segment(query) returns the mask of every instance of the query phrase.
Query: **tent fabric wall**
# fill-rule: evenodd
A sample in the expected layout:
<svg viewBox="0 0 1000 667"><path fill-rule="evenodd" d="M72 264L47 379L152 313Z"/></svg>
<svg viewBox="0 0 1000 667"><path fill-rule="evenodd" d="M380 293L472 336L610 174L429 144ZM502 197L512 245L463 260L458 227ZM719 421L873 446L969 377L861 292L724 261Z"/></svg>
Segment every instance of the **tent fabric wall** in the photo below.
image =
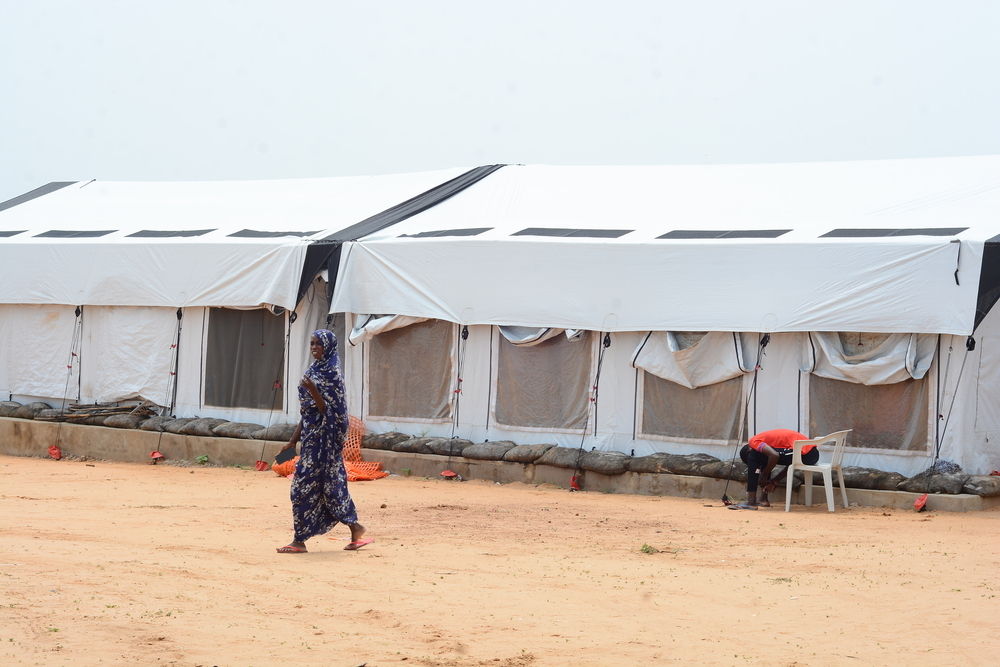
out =
<svg viewBox="0 0 1000 667"><path fill-rule="evenodd" d="M82 399L86 402L110 402L139 398L164 406L169 405L171 398L174 344L178 322L175 309L146 307L110 307L88 306L85 310L81 359L83 373L81 385Z"/></svg>
<svg viewBox="0 0 1000 667"><path fill-rule="evenodd" d="M1000 457L992 442L1000 439L1000 430L973 432L980 381L976 379L980 349L971 352L959 383L959 368L965 352L965 336L942 337L942 356L935 357L934 366L943 365L950 342L956 346L947 379L942 369L930 371L923 381L927 396L925 412L917 417L928 423L928 445L916 451L863 450L849 445L844 465L866 466L911 475L927 468L934 461L935 415L939 411L946 416L957 385L958 393L939 456L958 462L969 472L983 473L1000 467ZM728 461L736 446L714 437L649 436L641 434L642 407L642 372L632 366L632 356L648 332L612 333L612 345L606 351L600 383L600 398L594 409L592 426L582 440L584 448L625 452L640 456L660 451L675 453L707 453ZM811 373L801 371L803 346L809 346L805 333L773 334L769 345L762 352L754 393L749 394L754 374L745 374L739 400L745 402L747 427L751 433L779 427L809 432L809 394ZM497 389L495 373L490 372L490 359L495 357L498 334L493 327L470 326L464 362L460 417L454 433L477 441L510 439L522 443L546 442L574 448L581 445L581 432L556 429L543 430L497 424L490 408ZM361 405L360 347L345 351L350 406ZM370 428L377 431L399 430L414 433L414 421L366 417ZM418 432L435 437L451 437L453 424L422 422ZM984 335L1000 337L1000 320L989 318L982 324ZM742 411L743 405L727 407Z"/></svg>
<svg viewBox="0 0 1000 667"><path fill-rule="evenodd" d="M74 307L57 305L0 305L0 392L17 397L31 397L57 399L68 397L75 402L79 389L80 358L71 358L75 332L79 326ZM66 366L72 364L72 371Z"/></svg>

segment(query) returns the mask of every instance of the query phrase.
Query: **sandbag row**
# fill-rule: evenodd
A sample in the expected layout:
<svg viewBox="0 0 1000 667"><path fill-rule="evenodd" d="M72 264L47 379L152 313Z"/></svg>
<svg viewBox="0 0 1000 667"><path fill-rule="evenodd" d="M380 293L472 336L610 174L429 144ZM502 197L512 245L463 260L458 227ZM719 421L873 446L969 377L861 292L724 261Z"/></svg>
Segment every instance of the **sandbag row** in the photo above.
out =
<svg viewBox="0 0 1000 667"><path fill-rule="evenodd" d="M745 482L748 468L741 460L727 461L702 453L685 455L661 453L638 457L615 451L599 451L545 444L519 444L509 441L493 441L477 443L462 439L417 437L398 432L364 435L362 448L473 459L536 464L613 475L629 472L674 474L707 477ZM895 472L887 472L867 467L843 466L845 486L858 489L950 494L964 493L982 496L1000 496L1000 476L970 475L946 466L935 466L911 478ZM798 488L803 482L798 472L793 482L793 488Z"/></svg>

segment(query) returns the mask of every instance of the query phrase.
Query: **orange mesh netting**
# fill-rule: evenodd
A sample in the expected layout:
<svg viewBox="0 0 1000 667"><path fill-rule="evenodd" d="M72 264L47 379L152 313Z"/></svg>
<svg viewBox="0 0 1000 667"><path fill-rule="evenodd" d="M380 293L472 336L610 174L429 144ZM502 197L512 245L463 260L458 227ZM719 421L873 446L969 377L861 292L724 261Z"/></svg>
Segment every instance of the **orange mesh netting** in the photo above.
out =
<svg viewBox="0 0 1000 667"><path fill-rule="evenodd" d="M275 473L283 477L287 477L293 474L295 469L295 466L300 457L296 456L291 459L282 463L273 463L271 467Z"/></svg>
<svg viewBox="0 0 1000 667"><path fill-rule="evenodd" d="M380 462L364 462L361 453L362 438L365 430L363 422L357 418L350 415L348 432L343 449L343 457L349 481L360 481L373 480L388 476L388 472L382 471Z"/></svg>
<svg viewBox="0 0 1000 667"><path fill-rule="evenodd" d="M364 432L364 423L359 419L352 416L349 419L349 427L343 450L343 458L348 478L348 481L364 481L373 480L388 476L387 472L383 471L379 462L364 462L361 453L361 445ZM272 464L271 468L278 475L285 477L294 474L295 466L300 457L297 456L281 464L277 463Z"/></svg>

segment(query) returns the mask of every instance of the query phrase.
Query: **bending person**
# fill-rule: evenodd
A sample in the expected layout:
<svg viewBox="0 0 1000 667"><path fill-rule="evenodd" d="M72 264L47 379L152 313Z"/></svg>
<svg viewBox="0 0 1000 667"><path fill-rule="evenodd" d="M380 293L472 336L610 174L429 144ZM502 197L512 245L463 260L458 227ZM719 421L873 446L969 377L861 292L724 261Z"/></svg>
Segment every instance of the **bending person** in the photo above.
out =
<svg viewBox="0 0 1000 667"><path fill-rule="evenodd" d="M310 350L313 360L298 387L301 418L291 438L281 451L292 448L301 441L300 457L296 465L290 492L293 518L294 536L291 543L276 550L280 553L306 553L305 540L326 533L340 522L350 527L351 541L344 549L355 550L373 541L362 538L366 530L358 521L355 505L349 493L342 451L349 423L346 405L344 384L338 364L336 335L328 330L316 330L311 337Z"/></svg>
<svg viewBox="0 0 1000 667"><path fill-rule="evenodd" d="M756 434L740 451L740 457L747 466L747 498L744 504L730 506L736 508L751 508L755 509L759 506L770 507L768 495L787 474L787 467L792 461L792 449L794 441L810 439L806 435L787 429L775 429ZM802 449L802 462L808 465L816 463L819 459L819 449L814 445L805 445ZM771 473L776 465L786 466L772 480Z"/></svg>

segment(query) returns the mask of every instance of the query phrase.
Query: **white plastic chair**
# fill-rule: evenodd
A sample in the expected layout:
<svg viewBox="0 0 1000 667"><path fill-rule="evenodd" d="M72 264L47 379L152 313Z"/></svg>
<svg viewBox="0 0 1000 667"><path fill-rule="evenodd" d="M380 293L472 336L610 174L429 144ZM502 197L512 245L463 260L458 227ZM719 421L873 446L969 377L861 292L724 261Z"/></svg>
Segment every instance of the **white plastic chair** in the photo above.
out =
<svg viewBox="0 0 1000 667"><path fill-rule="evenodd" d="M786 480L786 499L785 512L790 511L791 498L793 487L793 475L796 470L800 470L804 473L805 499L806 506L812 506L813 473L822 473L829 513L835 511L832 477L833 470L838 471L838 479L844 508L848 508L848 502L842 468L842 461L847 435L853 429L849 429L806 440L801 440L793 442L792 463L788 466ZM802 447L811 444L816 446L827 445L833 444L832 455L829 464L818 463L811 465L804 464L802 460ZM821 457L823 452L821 448Z"/></svg>

